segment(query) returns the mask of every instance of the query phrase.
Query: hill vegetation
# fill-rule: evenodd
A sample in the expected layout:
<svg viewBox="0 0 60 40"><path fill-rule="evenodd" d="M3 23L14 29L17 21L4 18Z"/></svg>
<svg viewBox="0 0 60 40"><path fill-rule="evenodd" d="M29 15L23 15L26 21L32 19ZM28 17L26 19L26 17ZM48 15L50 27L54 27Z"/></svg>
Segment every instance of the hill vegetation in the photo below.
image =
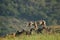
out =
<svg viewBox="0 0 60 40"><path fill-rule="evenodd" d="M41 20L42 19L45 20L47 22L47 25L60 25L60 0L0 0L0 35L1 33L6 33L7 31L10 32L11 30L12 32L14 31L15 32L18 29L19 31L21 28L20 27L23 25L24 22L26 22L26 21L31 21L32 20L32 21ZM12 31L12 30L14 30Z"/></svg>

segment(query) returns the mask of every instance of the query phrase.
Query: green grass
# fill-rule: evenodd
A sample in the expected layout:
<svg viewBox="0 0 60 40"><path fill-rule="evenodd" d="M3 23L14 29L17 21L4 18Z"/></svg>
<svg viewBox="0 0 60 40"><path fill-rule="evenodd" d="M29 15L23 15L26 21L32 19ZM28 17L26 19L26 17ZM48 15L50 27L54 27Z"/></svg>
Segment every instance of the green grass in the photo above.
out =
<svg viewBox="0 0 60 40"><path fill-rule="evenodd" d="M48 34L44 32L46 31L43 31L43 34L36 34L34 31L32 35L26 35L24 34L14 37L10 35L9 35L4 38L1 38L0 36L0 40L60 40L60 33L56 33L52 34L54 33ZM54 27L58 27L56 26L51 26ZM58 28L60 27L59 25Z"/></svg>
<svg viewBox="0 0 60 40"><path fill-rule="evenodd" d="M15 37L8 36L4 38L0 38L0 40L60 40L60 34L39 34L27 35L23 35L25 34Z"/></svg>

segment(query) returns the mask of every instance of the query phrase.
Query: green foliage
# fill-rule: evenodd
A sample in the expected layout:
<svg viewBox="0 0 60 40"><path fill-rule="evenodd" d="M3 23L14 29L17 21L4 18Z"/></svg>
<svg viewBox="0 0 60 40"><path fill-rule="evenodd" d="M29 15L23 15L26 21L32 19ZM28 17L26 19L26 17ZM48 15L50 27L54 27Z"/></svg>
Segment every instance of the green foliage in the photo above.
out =
<svg viewBox="0 0 60 40"><path fill-rule="evenodd" d="M53 19L54 21L54 19L57 20L59 19L60 21L60 16L59 18L60 14L60 13L59 9L60 11L60 6L59 2L60 2L59 0L8 0L10 1L6 0L1 0L0 3L0 15L5 16L11 16L24 19L24 18L28 20L31 19L29 20L34 20L45 19L43 20L49 21ZM50 26L52 22L53 25L52 20L49 24ZM58 24L57 22L56 24ZM23 16L24 16L24 17L23 18ZM48 19L49 20L47 20L47 19ZM47 23L48 23L49 22L47 22Z"/></svg>
<svg viewBox="0 0 60 40"><path fill-rule="evenodd" d="M60 25L60 1L59 0L0 0L0 25L2 27L3 24L6 27L7 26L9 30L11 29L11 30L13 29L16 30L19 29L23 25L24 21L26 21L26 20L41 20L41 19L44 19L47 22L47 25L57 25L58 24ZM15 23L15 26L14 24L13 21L17 22ZM9 27L12 26L12 28ZM19 27L16 29L16 27ZM19 23L19 22L21 22ZM20 25L20 24L22 24ZM1 16L2 16L2 17ZM21 20L20 20L21 19ZM6 21L6 22L5 21ZM22 21L22 22L21 21ZM19 24L19 25L18 25Z"/></svg>

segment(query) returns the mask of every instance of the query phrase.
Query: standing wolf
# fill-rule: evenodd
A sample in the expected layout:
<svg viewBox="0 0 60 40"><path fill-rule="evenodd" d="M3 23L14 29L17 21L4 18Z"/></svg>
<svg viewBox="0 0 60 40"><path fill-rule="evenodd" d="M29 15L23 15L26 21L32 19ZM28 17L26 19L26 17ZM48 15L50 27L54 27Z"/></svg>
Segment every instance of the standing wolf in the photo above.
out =
<svg viewBox="0 0 60 40"><path fill-rule="evenodd" d="M37 26L35 22L31 21L29 22L28 22L26 26L27 27L26 31L27 29L26 34L32 34L32 30L36 30L37 28Z"/></svg>
<svg viewBox="0 0 60 40"><path fill-rule="evenodd" d="M30 34L31 34L32 30L34 30L38 33L42 33L43 28L44 29L47 30L46 23L46 21L44 20L41 20L37 21L32 22L34 21L32 21L28 22L27 25L28 30L27 34ZM30 32L30 33L29 33L29 32Z"/></svg>
<svg viewBox="0 0 60 40"><path fill-rule="evenodd" d="M42 32L44 28L47 32L46 21L44 20L40 20L36 22L38 29L37 28L37 33L42 33Z"/></svg>

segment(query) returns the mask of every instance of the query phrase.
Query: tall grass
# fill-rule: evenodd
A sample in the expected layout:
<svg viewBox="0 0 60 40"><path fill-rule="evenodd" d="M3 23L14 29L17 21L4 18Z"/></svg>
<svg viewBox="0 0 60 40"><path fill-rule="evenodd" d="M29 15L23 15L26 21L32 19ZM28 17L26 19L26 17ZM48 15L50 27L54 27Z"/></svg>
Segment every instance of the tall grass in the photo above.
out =
<svg viewBox="0 0 60 40"><path fill-rule="evenodd" d="M54 33L49 34L44 32L43 34L38 34L34 33L31 35L26 35L24 34L14 37L10 35L9 35L4 38L0 37L0 40L60 40L60 33L56 33L52 34ZM57 27L58 26L51 26L53 27ZM60 27L59 25L58 28L59 27Z"/></svg>
<svg viewBox="0 0 60 40"><path fill-rule="evenodd" d="M21 34L23 35L16 36L18 37L7 36L4 38L0 38L0 40L60 40L60 34L39 34L27 35Z"/></svg>

